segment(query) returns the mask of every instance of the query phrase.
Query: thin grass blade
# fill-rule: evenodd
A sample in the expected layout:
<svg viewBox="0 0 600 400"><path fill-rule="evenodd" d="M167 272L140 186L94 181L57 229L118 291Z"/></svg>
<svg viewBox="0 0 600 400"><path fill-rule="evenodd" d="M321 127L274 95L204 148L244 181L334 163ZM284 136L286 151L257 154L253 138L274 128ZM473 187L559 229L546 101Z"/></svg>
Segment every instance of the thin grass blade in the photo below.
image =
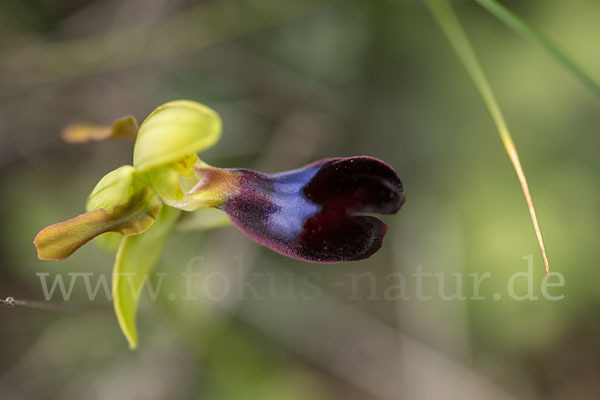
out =
<svg viewBox="0 0 600 400"><path fill-rule="evenodd" d="M582 82L600 95L600 80L591 75L589 72L562 49L558 45L542 32L527 23L527 22L495 0L476 0L479 4L505 24L527 39L535 43L544 49L561 63Z"/></svg>
<svg viewBox="0 0 600 400"><path fill-rule="evenodd" d="M503 115L481 66L456 14L449 0L424 0L469 74L486 105L498 130L502 142L515 170L527 203L547 274L550 272L548 259L529 187L515 146Z"/></svg>

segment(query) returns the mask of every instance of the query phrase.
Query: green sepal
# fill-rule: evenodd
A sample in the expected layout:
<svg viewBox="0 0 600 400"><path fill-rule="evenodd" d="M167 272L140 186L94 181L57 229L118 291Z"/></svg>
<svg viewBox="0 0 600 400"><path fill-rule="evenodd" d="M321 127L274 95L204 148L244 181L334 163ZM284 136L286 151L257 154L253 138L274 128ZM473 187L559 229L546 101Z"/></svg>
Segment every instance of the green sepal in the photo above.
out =
<svg viewBox="0 0 600 400"><path fill-rule="evenodd" d="M96 209L69 220L48 226L38 233L34 239L39 259L44 260L61 260L69 256L80 247L98 235L108 232L118 232L124 236L137 235L147 230L154 222L163 204L154 193L150 194L151 189L144 188L134 196L127 203L113 207L111 212L101 209Z"/></svg>
<svg viewBox="0 0 600 400"><path fill-rule="evenodd" d="M91 211L97 209L103 209L109 212L117 205L126 203L135 193L140 191L145 185L138 176L136 170L131 166L122 166L105 175L94 188L88 198L86 204L86 210Z"/></svg>
<svg viewBox="0 0 600 400"><path fill-rule="evenodd" d="M215 111L199 103L186 100L178 100L161 105L152 112L140 126L134 148L133 165L139 172L144 172L156 167L179 161L187 155L196 153L212 146L219 140L221 131L221 119Z"/></svg>
<svg viewBox="0 0 600 400"><path fill-rule="evenodd" d="M86 207L87 212L69 220L51 225L45 228L36 235L34 241L40 260L60 260L69 256L84 244L99 235L109 232L116 232L124 236L136 235L142 233L152 225L163 204L152 188L142 182L134 168L130 166L125 166L117 169L104 176L96 186L89 197Z"/></svg>
<svg viewBox="0 0 600 400"><path fill-rule="evenodd" d="M128 342L131 349L135 349L138 344L138 336L135 322L140 295L146 282L149 278L149 274L159 259L163 247L180 214L179 210L164 205L154 225L141 235L127 237L122 240L118 250L113 271L113 279L112 283L114 308L120 327Z"/></svg>

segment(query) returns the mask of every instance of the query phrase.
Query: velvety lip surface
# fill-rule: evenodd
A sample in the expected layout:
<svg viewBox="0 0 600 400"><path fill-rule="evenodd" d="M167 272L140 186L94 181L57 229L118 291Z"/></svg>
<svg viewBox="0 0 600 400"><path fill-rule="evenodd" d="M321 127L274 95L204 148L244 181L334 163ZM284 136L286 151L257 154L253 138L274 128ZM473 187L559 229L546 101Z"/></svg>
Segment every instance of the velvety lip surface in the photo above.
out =
<svg viewBox="0 0 600 400"><path fill-rule="evenodd" d="M387 226L377 218L360 214L367 213L395 214L404 202L402 183L393 169L385 163L372 157L361 156L357 157L324 159L296 170L277 174L267 174L245 169L233 169L239 177L239 189L220 208L227 213L236 226L254 240L284 255L311 262L334 262L364 259L372 255L381 247Z"/></svg>

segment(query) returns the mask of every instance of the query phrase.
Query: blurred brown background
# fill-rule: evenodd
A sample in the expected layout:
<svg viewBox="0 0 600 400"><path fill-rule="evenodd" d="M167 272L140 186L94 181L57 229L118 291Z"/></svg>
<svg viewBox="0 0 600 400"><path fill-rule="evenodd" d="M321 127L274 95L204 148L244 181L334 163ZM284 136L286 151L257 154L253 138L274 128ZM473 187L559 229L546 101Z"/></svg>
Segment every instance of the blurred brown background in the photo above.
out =
<svg viewBox="0 0 600 400"><path fill-rule="evenodd" d="M600 397L600 332L598 274L600 99L536 46L516 35L472 1L454 3L511 126L530 184L553 270L564 275L565 285L548 291L565 299L550 302L540 291L544 272L528 212L516 178L485 107L438 27L421 1L235 0L194 1L190 0L2 0L0 10L0 297L45 301L39 274L49 272L48 281L73 273L93 273L92 284L102 276L109 279L113 259L90 243L65 262L38 262L31 240L42 227L81 214L88 194L103 174L131 160L132 145L121 141L67 146L58 137L63 126L76 120L105 124L129 112L141 120L158 104L178 98L197 100L219 111L224 121L223 139L201 157L215 166L256 168L270 173L295 168L318 158L366 154L381 158L395 167L406 186L407 203L397 216L384 217L390 228L381 251L366 261L317 266L287 259L255 244L232 227L206 232L178 232L171 237L157 272L167 274L155 302L145 294L138 319L141 345L134 353L128 350L106 296L89 301L83 281L75 284L67 312L0 307L0 399L9 399L379 399L596 399ZM592 0L502 1L529 22L548 33L596 75L600 75L599 31L600 3ZM470 274L492 274L480 285L480 300L443 300L438 279L429 278L422 289L432 299L418 299L413 275L419 270L439 275L446 294L456 293L455 272L463 278L462 295L474 297ZM527 271L527 256L533 256L533 300L518 301L508 297L507 284L514 273ZM218 280L205 279L215 272L225 273L229 283L242 285L242 295L219 296ZM186 265L204 275L196 281L197 300L183 300ZM390 295L395 273L406 278L406 298ZM525 278L517 280L516 293L527 293ZM50 302L65 306L57 293Z"/></svg>

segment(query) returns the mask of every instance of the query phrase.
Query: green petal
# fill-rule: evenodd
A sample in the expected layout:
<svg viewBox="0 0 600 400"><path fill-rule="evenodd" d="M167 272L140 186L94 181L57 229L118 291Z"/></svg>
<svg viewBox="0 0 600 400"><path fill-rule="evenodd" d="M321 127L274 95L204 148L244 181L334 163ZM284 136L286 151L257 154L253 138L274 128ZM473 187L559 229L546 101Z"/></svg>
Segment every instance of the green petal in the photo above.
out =
<svg viewBox="0 0 600 400"><path fill-rule="evenodd" d="M100 141L108 139L124 139L135 140L138 130L138 124L135 117L128 115L114 121L113 126L107 126L84 123L77 123L71 124L64 128L61 136L64 141L68 143L83 143L93 141Z"/></svg>
<svg viewBox="0 0 600 400"><path fill-rule="evenodd" d="M149 274L158 260L165 242L180 214L179 210L165 206L161 211L154 225L144 233L140 235L127 237L122 240L118 251L113 272L113 295L114 307L121 329L128 341L131 349L136 349L138 342L135 320L138 304L139 296L143 290Z"/></svg>
<svg viewBox="0 0 600 400"><path fill-rule="evenodd" d="M155 167L180 160L188 154L198 152L210 147L219 140L221 129L221 119L215 111L201 104L191 101L179 100L164 104L155 109L146 119L140 127L134 149L133 165L138 171L143 172Z"/></svg>

